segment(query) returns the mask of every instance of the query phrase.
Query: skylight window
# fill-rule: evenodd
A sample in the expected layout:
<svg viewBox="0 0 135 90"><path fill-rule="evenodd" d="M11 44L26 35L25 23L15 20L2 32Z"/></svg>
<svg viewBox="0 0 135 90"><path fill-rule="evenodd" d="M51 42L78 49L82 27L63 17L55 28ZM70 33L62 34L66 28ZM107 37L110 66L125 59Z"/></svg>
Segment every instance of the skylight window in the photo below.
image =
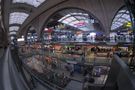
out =
<svg viewBox="0 0 135 90"><path fill-rule="evenodd" d="M118 18L123 15L122 12L121 14L117 14L116 17L117 18Z"/></svg>
<svg viewBox="0 0 135 90"><path fill-rule="evenodd" d="M86 19L86 17L80 16L74 16L78 19Z"/></svg>
<svg viewBox="0 0 135 90"><path fill-rule="evenodd" d="M119 13L124 13L128 10L120 10Z"/></svg>
<svg viewBox="0 0 135 90"><path fill-rule="evenodd" d="M86 16L90 16L88 14L84 13L71 13L71 15L77 15Z"/></svg>
<svg viewBox="0 0 135 90"><path fill-rule="evenodd" d="M90 24L92 23L91 20L92 22L93 20L93 24L95 20L94 19L90 19L88 14L84 13L72 13L65 15L65 16L58 20L60 22L66 24L70 26L75 27L79 29L84 31L84 30L88 31L86 30L90 30L89 24Z"/></svg>
<svg viewBox="0 0 135 90"><path fill-rule="evenodd" d="M11 2L16 3L23 3L34 6L34 7L38 7L39 6L44 2L47 0L14 0Z"/></svg>
<svg viewBox="0 0 135 90"><path fill-rule="evenodd" d="M75 20L77 19L75 17L71 17L68 19Z"/></svg>
<svg viewBox="0 0 135 90"><path fill-rule="evenodd" d="M23 24L23 23L27 18L29 15L29 14L22 12L12 12L14 13L10 13L9 25L10 24Z"/></svg>
<svg viewBox="0 0 135 90"><path fill-rule="evenodd" d="M129 17L129 14L123 14L122 18L123 17L126 17L124 18Z"/></svg>
<svg viewBox="0 0 135 90"><path fill-rule="evenodd" d="M13 35L17 34L15 33L17 32L11 32L8 34Z"/></svg>
<svg viewBox="0 0 135 90"><path fill-rule="evenodd" d="M111 29L112 30L114 30L120 27L126 23L129 22L131 22L131 20L130 16L129 11L125 10L120 10L116 16L115 17L112 24Z"/></svg>
<svg viewBox="0 0 135 90"><path fill-rule="evenodd" d="M126 22L128 22L124 19L120 18L116 21L123 23L124 24Z"/></svg>
<svg viewBox="0 0 135 90"><path fill-rule="evenodd" d="M19 26L13 26L9 27L9 29L10 32L14 31L18 31L19 30Z"/></svg>

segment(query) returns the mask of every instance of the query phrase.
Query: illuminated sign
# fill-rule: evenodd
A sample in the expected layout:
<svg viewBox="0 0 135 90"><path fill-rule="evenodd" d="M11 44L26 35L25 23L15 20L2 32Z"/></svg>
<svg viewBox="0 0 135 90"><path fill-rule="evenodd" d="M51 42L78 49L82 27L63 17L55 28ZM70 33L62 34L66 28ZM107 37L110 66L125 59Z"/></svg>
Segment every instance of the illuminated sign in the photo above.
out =
<svg viewBox="0 0 135 90"><path fill-rule="evenodd" d="M128 27L132 27L132 23L131 22L127 22L125 26Z"/></svg>

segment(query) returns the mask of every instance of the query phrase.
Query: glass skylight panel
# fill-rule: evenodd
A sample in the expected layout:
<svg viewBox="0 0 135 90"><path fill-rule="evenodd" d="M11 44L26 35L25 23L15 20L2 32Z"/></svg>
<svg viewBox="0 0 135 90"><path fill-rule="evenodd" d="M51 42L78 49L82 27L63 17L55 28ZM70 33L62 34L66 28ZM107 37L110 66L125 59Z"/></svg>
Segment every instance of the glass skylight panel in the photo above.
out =
<svg viewBox="0 0 135 90"><path fill-rule="evenodd" d="M73 22L72 23L72 24L76 24L80 22L77 20Z"/></svg>
<svg viewBox="0 0 135 90"><path fill-rule="evenodd" d="M129 11L127 9L126 13L129 14Z"/></svg>
<svg viewBox="0 0 135 90"><path fill-rule="evenodd" d="M85 13L71 13L67 15L66 15L57 21L65 24L66 24L70 26L75 27L79 29L84 31L85 29L85 31L90 30L91 27L89 27L90 22L91 24L93 22L94 24L95 20L94 19L91 19L88 17L89 15ZM90 21L92 20L92 22Z"/></svg>
<svg viewBox="0 0 135 90"><path fill-rule="evenodd" d="M68 18L64 20L65 22L65 20L69 22L74 21L70 18Z"/></svg>
<svg viewBox="0 0 135 90"><path fill-rule="evenodd" d="M111 30L115 29L115 27L113 26L111 26Z"/></svg>
<svg viewBox="0 0 135 90"><path fill-rule="evenodd" d="M131 20L130 16L125 18L129 21L131 21Z"/></svg>
<svg viewBox="0 0 135 90"><path fill-rule="evenodd" d="M27 13L19 12L12 12L14 13L10 13L9 25L10 24L23 24L23 23L29 15Z"/></svg>
<svg viewBox="0 0 135 90"><path fill-rule="evenodd" d="M17 32L11 32L8 34L13 35L17 34L15 33Z"/></svg>
<svg viewBox="0 0 135 90"><path fill-rule="evenodd" d="M119 18L118 21L124 24L127 20L122 18Z"/></svg>
<svg viewBox="0 0 135 90"><path fill-rule="evenodd" d="M123 18L130 17L128 14L123 14L122 16Z"/></svg>
<svg viewBox="0 0 135 90"><path fill-rule="evenodd" d="M73 20L77 19L76 18L74 18L78 16L79 19L87 19L84 17L83 16L88 16L88 14L82 13L71 13L69 14L68 14L57 21L59 21L60 22L65 20L69 18L71 18ZM74 17L72 16L73 14L74 16ZM80 14L81 16L79 17Z"/></svg>
<svg viewBox="0 0 135 90"><path fill-rule="evenodd" d="M90 23L88 19L85 19L84 22L86 23Z"/></svg>
<svg viewBox="0 0 135 90"><path fill-rule="evenodd" d="M79 13L69 13L72 15L77 15Z"/></svg>
<svg viewBox="0 0 135 90"><path fill-rule="evenodd" d="M90 16L88 14L84 13L82 14L85 16Z"/></svg>
<svg viewBox="0 0 135 90"><path fill-rule="evenodd" d="M84 13L71 13L71 15L79 15L86 16L90 16L88 14Z"/></svg>
<svg viewBox="0 0 135 90"><path fill-rule="evenodd" d="M119 18L122 14L117 14L115 18Z"/></svg>
<svg viewBox="0 0 135 90"><path fill-rule="evenodd" d="M18 31L19 30L19 26L13 26L9 27L9 29L10 32L14 31Z"/></svg>
<svg viewBox="0 0 135 90"><path fill-rule="evenodd" d="M63 21L62 22L62 23L67 24L69 22L65 20Z"/></svg>
<svg viewBox="0 0 135 90"><path fill-rule="evenodd" d="M111 29L113 30L123 25L123 23L119 22L114 22L112 25Z"/></svg>
<svg viewBox="0 0 135 90"><path fill-rule="evenodd" d="M68 25L73 26L75 25L72 23L68 23Z"/></svg>
<svg viewBox="0 0 135 90"><path fill-rule="evenodd" d="M117 21L119 18L114 18L113 22Z"/></svg>
<svg viewBox="0 0 135 90"><path fill-rule="evenodd" d="M77 20L76 19L75 17L69 17L69 19L73 20Z"/></svg>
<svg viewBox="0 0 135 90"><path fill-rule="evenodd" d="M125 10L120 10L119 13L123 13L127 11Z"/></svg>
<svg viewBox="0 0 135 90"><path fill-rule="evenodd" d="M119 27L120 26L115 24L110 28L113 30Z"/></svg>
<svg viewBox="0 0 135 90"><path fill-rule="evenodd" d="M84 19L85 20L86 19L90 19L83 16L75 16L76 18L81 20Z"/></svg>
<svg viewBox="0 0 135 90"><path fill-rule="evenodd" d="M114 24L115 27L119 27L121 25L118 24Z"/></svg>
<svg viewBox="0 0 135 90"><path fill-rule="evenodd" d="M13 3L23 3L34 6L34 7L38 7L40 5L47 0L13 0Z"/></svg>
<svg viewBox="0 0 135 90"><path fill-rule="evenodd" d="M93 19L90 20L91 23L95 23L95 20Z"/></svg>
<svg viewBox="0 0 135 90"><path fill-rule="evenodd" d="M60 22L68 18L69 17L71 17L71 15L69 14L65 16L58 20Z"/></svg>
<svg viewBox="0 0 135 90"><path fill-rule="evenodd" d="M124 24L120 22L116 22L113 24L116 24L120 26Z"/></svg>
<svg viewBox="0 0 135 90"><path fill-rule="evenodd" d="M131 15L125 14L121 17L127 19L129 21L131 21L130 16Z"/></svg>

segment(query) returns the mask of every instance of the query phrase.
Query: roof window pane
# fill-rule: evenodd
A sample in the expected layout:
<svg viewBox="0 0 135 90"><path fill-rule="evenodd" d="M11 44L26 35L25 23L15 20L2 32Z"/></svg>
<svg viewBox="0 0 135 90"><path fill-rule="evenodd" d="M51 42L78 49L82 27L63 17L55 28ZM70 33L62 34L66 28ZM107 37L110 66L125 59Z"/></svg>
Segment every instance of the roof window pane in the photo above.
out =
<svg viewBox="0 0 135 90"><path fill-rule="evenodd" d="M10 32L14 31L18 31L19 30L19 26L13 26L9 27L9 29Z"/></svg>
<svg viewBox="0 0 135 90"><path fill-rule="evenodd" d="M11 32L8 34L13 35L17 34L15 33L17 32Z"/></svg>
<svg viewBox="0 0 135 90"><path fill-rule="evenodd" d="M88 18L81 16L75 16L76 18L81 20L84 19L88 19Z"/></svg>
<svg viewBox="0 0 135 90"><path fill-rule="evenodd" d="M10 13L9 25L10 24L23 24L23 23L29 15L27 13L19 12L12 12L14 13Z"/></svg>
<svg viewBox="0 0 135 90"><path fill-rule="evenodd" d="M125 10L120 10L117 14L113 20L112 24L111 29L112 30L116 29L123 25L129 21L131 21L130 15L128 10L124 9Z"/></svg>
<svg viewBox="0 0 135 90"><path fill-rule="evenodd" d="M74 17L68 17L72 20L76 20L76 18Z"/></svg>
<svg viewBox="0 0 135 90"><path fill-rule="evenodd" d="M122 18L118 19L118 21L124 24L127 20Z"/></svg>
<svg viewBox="0 0 135 90"><path fill-rule="evenodd" d="M128 10L120 10L119 13L123 13L127 11Z"/></svg>
<svg viewBox="0 0 135 90"><path fill-rule="evenodd" d="M14 0L11 2L16 3L23 3L34 6L34 7L38 7L40 5L47 0Z"/></svg>
<svg viewBox="0 0 135 90"><path fill-rule="evenodd" d="M117 13L116 18L120 18L118 17L122 16L122 14L118 14Z"/></svg>

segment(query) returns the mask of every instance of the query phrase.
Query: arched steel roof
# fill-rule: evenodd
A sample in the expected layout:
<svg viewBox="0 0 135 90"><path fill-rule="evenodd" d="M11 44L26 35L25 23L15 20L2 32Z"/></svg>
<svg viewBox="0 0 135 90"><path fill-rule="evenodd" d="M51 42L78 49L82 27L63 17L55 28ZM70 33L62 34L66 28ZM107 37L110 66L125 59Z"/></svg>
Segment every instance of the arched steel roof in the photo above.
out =
<svg viewBox="0 0 135 90"><path fill-rule="evenodd" d="M40 30L41 29L44 22L49 16L50 15L56 11L63 8L69 7L73 7L81 8L87 10L91 12L100 19L100 20L103 24L103 25L106 30L107 33L109 28L111 24L111 20L112 20L114 15L119 8L124 5L124 1L122 0L108 0L110 1L102 0L83 0L49 0L30 0L5 0L5 8L6 15L4 19L6 20L5 24L7 28L8 27L10 26L11 22L10 19L7 20L7 17L12 15L14 12L18 13L18 17L20 12L22 14L24 15L20 15L20 17L18 20L20 25L21 25L19 29L21 30L17 33L21 34L26 31L23 31L27 29L25 28L30 26L29 25L34 22L32 21L36 21L34 23L40 23L35 27L39 26L38 27L39 34ZM35 20L41 20L41 22L37 21ZM18 22L16 23L12 23L17 25ZM118 3L113 3L116 1ZM24 16L26 16L27 17L22 17ZM16 22L16 21L15 19L14 22ZM24 11L25 13L25 14L23 13ZM21 18L25 19L23 20ZM41 17L42 19L42 20L40 19ZM35 25L37 24L33 24ZM9 13L10 12L12 13ZM27 12L29 13L26 13ZM22 21L24 22L21 22ZM9 23L10 21L10 24Z"/></svg>
<svg viewBox="0 0 135 90"><path fill-rule="evenodd" d="M27 29L24 28L29 27L30 23L32 23L33 22L38 24L38 32L39 34L41 29L42 29L43 20L43 18L45 22L49 16L50 15L51 15L55 12L63 8L74 7L81 8L87 11L90 11L91 12L100 19L106 30L106 32L109 32L111 24L111 22L114 16L118 9L124 5L124 1L122 0L117 0L117 5L114 0L105 1L103 0L104 1L94 0L85 0L85 2L80 0L79 2L76 0L73 1L69 0L63 0L63 2L59 3L57 3L51 7L50 8L46 7L49 5L42 5L42 10L40 7L39 9L41 10L35 13L33 13L33 15L29 18L28 19L22 26L20 29L21 31L20 30L19 34L23 33L22 31ZM50 2L50 7L52 4L50 0ZM49 9L45 9L45 7L47 8ZM57 0L59 1L61 0ZM44 11L43 9L44 7ZM40 19L41 17L42 19ZM37 19L37 23L36 21ZM49 4L49 1L48 2ZM40 20L40 23L39 21Z"/></svg>

